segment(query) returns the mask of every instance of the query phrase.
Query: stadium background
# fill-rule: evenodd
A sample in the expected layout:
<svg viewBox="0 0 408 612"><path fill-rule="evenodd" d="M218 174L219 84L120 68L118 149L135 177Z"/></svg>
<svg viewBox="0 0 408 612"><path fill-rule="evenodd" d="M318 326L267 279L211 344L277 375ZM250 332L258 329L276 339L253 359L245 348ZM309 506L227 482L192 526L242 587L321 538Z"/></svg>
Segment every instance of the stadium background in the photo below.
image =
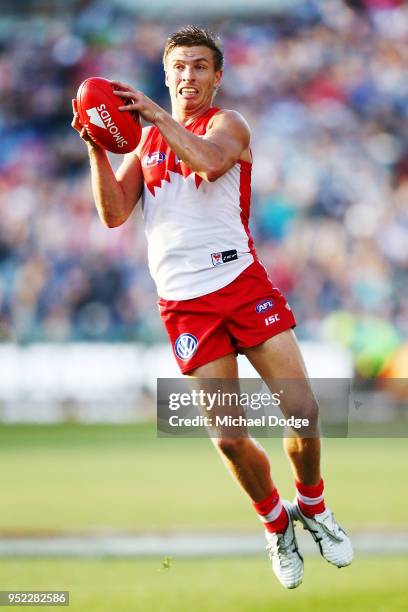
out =
<svg viewBox="0 0 408 612"><path fill-rule="evenodd" d="M384 407L384 379L407 377L408 253L407 43L408 7L402 0L254 2L154 3L31 0L14 3L2 0L0 19L0 407L1 425L0 588L70 588L74 610L268 610L272 605L290 610L403 610L407 553L382 550L383 542L407 537L407 503L400 487L406 476L404 439L325 440L329 501L344 524L372 539L372 555L363 552L354 565L340 575L317 558L307 556L305 584L294 594L282 593L263 558L240 554L224 559L212 553L200 558L173 555L163 533L189 534L192 542L202 533L254 533L259 528L247 502L231 482L206 440L156 440L154 425L143 422L151 416L152 387L143 380L174 373L161 346L166 340L155 306L155 290L148 273L140 213L136 213L122 228L103 228L93 208L85 147L70 127L72 99L81 80L93 74L131 82L168 109L167 89L163 85L161 54L166 36L186 22L198 22L222 33L227 66L216 104L241 111L251 126L254 157L252 231L259 254L277 285L285 292L299 320L297 331L317 376L331 350L338 358L340 376L352 374L376 401L379 415ZM158 556L127 559L122 545L118 559L85 559L88 536L158 533L163 543ZM83 535L76 557L18 556L21 542L26 554L36 537L54 536ZM290 497L289 475L277 441L266 441L281 490ZM126 425L83 425L82 421L144 421ZM398 417L406 418L405 400L393 398ZM126 354L127 378L116 372ZM167 545L173 560L163 562ZM34 426L31 421L55 422Z"/></svg>

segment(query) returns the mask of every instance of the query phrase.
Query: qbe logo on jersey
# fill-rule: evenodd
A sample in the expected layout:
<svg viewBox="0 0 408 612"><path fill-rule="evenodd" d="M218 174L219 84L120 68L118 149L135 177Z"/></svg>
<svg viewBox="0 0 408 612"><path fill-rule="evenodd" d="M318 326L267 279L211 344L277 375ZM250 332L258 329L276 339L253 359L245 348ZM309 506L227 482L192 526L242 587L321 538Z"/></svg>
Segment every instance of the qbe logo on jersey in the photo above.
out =
<svg viewBox="0 0 408 612"><path fill-rule="evenodd" d="M175 353L179 359L183 360L187 360L191 358L195 353L198 347L198 342L197 338L193 335L189 333L182 333L177 339L174 345L174 349Z"/></svg>

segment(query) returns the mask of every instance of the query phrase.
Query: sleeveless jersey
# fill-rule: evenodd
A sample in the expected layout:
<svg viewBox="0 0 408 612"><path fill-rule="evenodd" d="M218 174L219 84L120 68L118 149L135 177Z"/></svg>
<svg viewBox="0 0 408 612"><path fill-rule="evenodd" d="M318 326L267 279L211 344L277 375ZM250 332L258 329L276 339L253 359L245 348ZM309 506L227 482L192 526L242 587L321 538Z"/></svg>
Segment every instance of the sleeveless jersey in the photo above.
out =
<svg viewBox="0 0 408 612"><path fill-rule="evenodd" d="M240 160L228 171L214 182L207 182L193 172L173 152L157 128L153 126L149 131L140 153L144 182L142 198L144 226L148 244L148 259L150 272L156 284L159 296L168 300L183 300L197 297L210 293L227 285L254 261L255 255L252 239L248 230L251 190L251 163ZM185 127L197 136L204 135L209 121L220 109L211 107L207 112Z"/></svg>

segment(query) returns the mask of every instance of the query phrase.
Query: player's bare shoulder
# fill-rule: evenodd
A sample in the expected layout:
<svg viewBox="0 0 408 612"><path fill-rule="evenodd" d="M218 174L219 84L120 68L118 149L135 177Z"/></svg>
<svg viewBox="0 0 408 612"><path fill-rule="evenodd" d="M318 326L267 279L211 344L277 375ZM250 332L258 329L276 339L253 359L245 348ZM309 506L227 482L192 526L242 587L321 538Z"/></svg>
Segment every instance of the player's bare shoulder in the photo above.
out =
<svg viewBox="0 0 408 612"><path fill-rule="evenodd" d="M216 127L229 130L239 131L243 133L247 134L248 142L250 138L250 129L248 124L243 115L238 112L234 110L226 109L221 109L213 116L209 122L208 126L208 130L214 129Z"/></svg>
<svg viewBox="0 0 408 612"><path fill-rule="evenodd" d="M245 161L252 162L250 147L251 134L249 125L243 115L235 110L225 109L220 109L211 119L207 128L207 134L213 131L222 132L238 138L243 144L243 150L240 159Z"/></svg>

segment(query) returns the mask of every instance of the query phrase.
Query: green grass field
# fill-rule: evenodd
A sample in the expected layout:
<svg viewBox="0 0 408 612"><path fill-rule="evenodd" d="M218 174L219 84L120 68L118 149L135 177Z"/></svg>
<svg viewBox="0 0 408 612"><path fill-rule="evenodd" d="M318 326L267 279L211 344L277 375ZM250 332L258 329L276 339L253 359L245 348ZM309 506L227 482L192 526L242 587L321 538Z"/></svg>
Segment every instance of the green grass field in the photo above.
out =
<svg viewBox="0 0 408 612"><path fill-rule="evenodd" d="M89 612L265 612L275 611L296 612L401 612L407 609L406 581L407 571L407 560L400 557L391 558L363 557L356 559L351 567L338 570L319 558L306 559L304 583L296 590L286 591L277 582L265 558L174 560L170 569L161 569L160 560L104 560L96 561L74 560L32 560L0 561L0 589L62 589L70 591L70 610Z"/></svg>
<svg viewBox="0 0 408 612"><path fill-rule="evenodd" d="M261 529L249 502L234 483L208 439L157 439L153 425L117 426L64 425L60 426L0 426L0 531L4 533L37 533L55 531L88 531L103 528L139 531ZM306 556L304 584L294 591L285 591L274 578L266 557L256 557L173 559L169 569L162 568L160 559L44 559L30 558L0 559L0 590L21 589L69 590L71 594L70 610L88 612L281 612L396 612L407 609L406 584L408 556L358 556L352 566L339 571L318 557ZM407 480L406 441L402 439L326 439L324 443L324 473L328 500L345 526L353 529L408 528L407 496L403 492ZM265 440L265 445L271 457L273 472L282 495L293 496L292 478L279 440Z"/></svg>
<svg viewBox="0 0 408 612"><path fill-rule="evenodd" d="M0 532L71 530L85 530L103 528L140 530L229 529L257 530L259 526L249 502L230 477L210 442L202 439L158 439L153 425L113 426L64 425L60 426L0 426ZM323 474L326 482L326 494L330 505L347 528L399 528L408 526L408 505L403 483L407 482L406 439L325 439L324 444ZM273 473L282 495L290 498L294 495L292 477L281 447L281 440L262 440L270 455Z"/></svg>

